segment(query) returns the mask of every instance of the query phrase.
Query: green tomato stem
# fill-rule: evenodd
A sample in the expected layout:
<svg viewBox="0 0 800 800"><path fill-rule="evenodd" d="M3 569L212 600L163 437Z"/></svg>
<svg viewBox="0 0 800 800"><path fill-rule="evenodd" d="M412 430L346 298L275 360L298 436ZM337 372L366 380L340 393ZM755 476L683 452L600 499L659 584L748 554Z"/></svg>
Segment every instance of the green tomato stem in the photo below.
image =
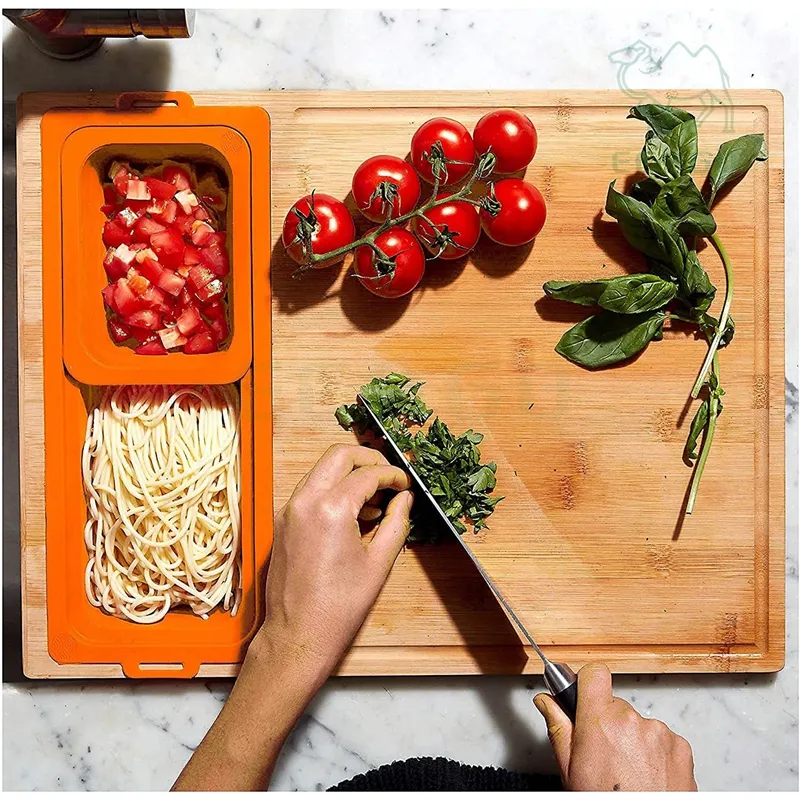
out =
<svg viewBox="0 0 800 800"><path fill-rule="evenodd" d="M401 225L415 218L424 218L432 228L437 229L425 216L427 212L434 208L456 200L465 200L477 205L479 203L468 197L480 171L480 165L476 165L469 178L462 188L453 194L437 200L440 182L437 178L434 183L432 195L428 202L405 214L395 218L388 218L375 230L349 244L332 251L322 254L310 254L307 262L301 266L293 273L293 277L298 278L311 269L316 264L341 257L363 245L368 245L375 249L374 243L377 236L394 226Z"/></svg>
<svg viewBox="0 0 800 800"><path fill-rule="evenodd" d="M733 286L734 282L732 266L724 246L716 233L709 237L721 257L724 266L726 279L726 291L722 309L716 333L710 344L707 354L691 392L691 398L697 398L706 378L723 336L728 320L733 297Z"/></svg>
<svg viewBox="0 0 800 800"><path fill-rule="evenodd" d="M716 427L716 423L719 412L719 397L713 392L709 398L708 422L702 445L693 475L686 507L686 515L692 515L699 486L710 451ZM719 365L718 354L714 353L712 364L712 368L719 379Z"/></svg>

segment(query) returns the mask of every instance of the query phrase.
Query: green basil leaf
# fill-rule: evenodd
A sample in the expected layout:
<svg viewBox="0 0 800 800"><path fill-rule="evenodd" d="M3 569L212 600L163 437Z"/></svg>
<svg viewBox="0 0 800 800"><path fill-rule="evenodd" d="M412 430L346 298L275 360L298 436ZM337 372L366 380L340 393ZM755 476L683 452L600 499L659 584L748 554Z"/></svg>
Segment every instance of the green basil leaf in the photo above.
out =
<svg viewBox="0 0 800 800"><path fill-rule="evenodd" d="M650 179L658 185L662 185L680 174L677 169L671 148L658 136L652 131L648 131L645 137L645 142L640 156L643 168Z"/></svg>
<svg viewBox="0 0 800 800"><path fill-rule="evenodd" d="M689 175L684 175L663 185L653 204L653 215L662 223L674 225L681 234L688 236L711 236L716 230L716 224L699 190Z"/></svg>
<svg viewBox="0 0 800 800"><path fill-rule="evenodd" d="M629 113L629 118L636 118L646 122L659 137L663 137L681 123L695 118L692 114L680 108L655 104L645 104L632 107Z"/></svg>
<svg viewBox="0 0 800 800"><path fill-rule="evenodd" d="M587 306L596 306L608 282L607 278L589 281L548 281L543 285L543 289L548 296L564 301Z"/></svg>
<svg viewBox="0 0 800 800"><path fill-rule="evenodd" d="M679 124L663 136L664 142L670 150L674 173L672 177L677 177L690 174L695 169L698 153L698 137L696 119L692 118Z"/></svg>
<svg viewBox="0 0 800 800"><path fill-rule="evenodd" d="M684 271L679 280L680 290L685 299L698 311L705 311L713 302L716 292L716 288L711 282L706 271L699 262L696 251L692 250L687 253Z"/></svg>
<svg viewBox="0 0 800 800"><path fill-rule="evenodd" d="M555 349L558 353L574 363L587 368L595 368L604 367L627 359L644 349L651 340L660 337L666 316L663 312L657 311L634 315L630 314L626 315L604 311L577 324L563 335Z"/></svg>
<svg viewBox="0 0 800 800"><path fill-rule="evenodd" d="M652 206L660 190L661 186L656 182L650 178L645 178L633 184L630 192L632 197L647 205Z"/></svg>
<svg viewBox="0 0 800 800"><path fill-rule="evenodd" d="M620 276L609 281L599 300L599 305L609 311L621 314L635 314L659 309L665 306L676 296L677 290L676 285L655 275L647 274L636 274L634 275Z"/></svg>
<svg viewBox="0 0 800 800"><path fill-rule="evenodd" d="M496 479L494 471L487 466L483 466L471 475L467 481L471 489L476 492L487 491L493 489L496 484Z"/></svg>
<svg viewBox="0 0 800 800"><path fill-rule="evenodd" d="M687 248L680 236L656 218L649 206L633 198L615 191L613 180L609 186L606 202L606 212L617 220L626 239L631 245L648 256L666 264L671 268L677 278L683 271Z"/></svg>
<svg viewBox="0 0 800 800"><path fill-rule="evenodd" d="M708 206L712 206L719 191L725 184L739 180L745 175L756 161L762 161L767 159L768 155L763 134L748 134L724 143L720 146L712 164L709 175L711 191Z"/></svg>
<svg viewBox="0 0 800 800"><path fill-rule="evenodd" d="M719 322L717 318L704 312L698 315L698 324L705 335L710 341L715 336ZM727 320L725 330L720 341L720 347L727 346L732 340L735 334L735 325L733 317L729 316Z"/></svg>
<svg viewBox="0 0 800 800"><path fill-rule="evenodd" d="M690 430L684 450L684 458L690 462L698 457L697 448L697 444L703 431L707 427L709 412L709 404L708 399L704 399L698 408L690 426Z"/></svg>

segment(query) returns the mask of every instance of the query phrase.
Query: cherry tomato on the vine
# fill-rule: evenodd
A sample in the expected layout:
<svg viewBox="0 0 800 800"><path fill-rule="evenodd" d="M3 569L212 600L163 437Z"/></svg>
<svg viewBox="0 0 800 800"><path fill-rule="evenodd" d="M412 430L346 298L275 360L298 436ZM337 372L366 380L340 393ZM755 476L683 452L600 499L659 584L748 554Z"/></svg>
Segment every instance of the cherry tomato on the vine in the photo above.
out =
<svg viewBox="0 0 800 800"><path fill-rule="evenodd" d="M356 205L365 217L374 222L383 222L389 217L397 217L412 211L418 203L421 192L420 181L412 165L398 157L390 155L376 155L364 161L355 172L352 183L352 191Z"/></svg>
<svg viewBox="0 0 800 800"><path fill-rule="evenodd" d="M425 262L424 252L417 238L405 228L397 226L388 229L377 236L374 243L387 258L386 262L381 261L378 255L370 245L362 245L355 251L354 270L360 281L371 293L386 298L397 298L409 293L419 284L424 274Z"/></svg>
<svg viewBox="0 0 800 800"><path fill-rule="evenodd" d="M517 246L531 242L543 228L546 217L546 207L544 199L538 189L531 184L516 178L507 178L495 183L490 197L500 205L495 217L486 209L481 210L480 216L483 229L492 240L502 245Z"/></svg>
<svg viewBox="0 0 800 800"><path fill-rule="evenodd" d="M339 200L329 195L318 193L313 193L298 200L292 207L285 218L282 235L282 241L287 254L298 264L307 264L310 248L314 255L323 255L353 243L355 239L355 228L353 220L346 206ZM314 268L328 267L345 256L341 256L314 264Z"/></svg>
<svg viewBox="0 0 800 800"><path fill-rule="evenodd" d="M484 115L476 124L473 135L476 150L480 155L491 149L496 158L495 173L512 173L524 169L532 160L536 152L538 141L536 129L530 119L525 115L513 109L500 109Z"/></svg>
<svg viewBox="0 0 800 800"><path fill-rule="evenodd" d="M473 249L477 243L481 233L480 215L476 206L464 200L455 200L431 208L425 214L425 218L417 217L414 222L416 233L426 247L434 256L447 260L460 258ZM445 192L437 194L437 199L445 198L449 195Z"/></svg>
<svg viewBox="0 0 800 800"><path fill-rule="evenodd" d="M441 186L457 183L471 171L475 160L475 148L469 131L459 122L449 118L440 117L429 120L421 125L413 136L411 144L411 157L414 167L423 179L432 184L438 176Z"/></svg>

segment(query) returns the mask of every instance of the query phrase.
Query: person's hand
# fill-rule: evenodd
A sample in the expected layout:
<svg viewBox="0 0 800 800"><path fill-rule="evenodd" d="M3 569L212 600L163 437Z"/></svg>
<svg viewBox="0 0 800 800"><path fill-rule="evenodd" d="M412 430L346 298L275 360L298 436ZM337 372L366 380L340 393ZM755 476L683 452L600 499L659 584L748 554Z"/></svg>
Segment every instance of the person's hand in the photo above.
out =
<svg viewBox="0 0 800 800"><path fill-rule="evenodd" d="M355 446L333 445L299 483L288 502L276 517L273 547L266 588L266 621L261 633L270 639L273 650L289 655L297 664L309 666L324 679L336 666L371 609L408 534L410 509L413 501L408 474L390 464L378 450ZM361 534L359 518L373 520L381 515L374 499L384 490L395 491L371 540Z"/></svg>
<svg viewBox="0 0 800 800"><path fill-rule="evenodd" d="M578 700L576 721L574 725L550 695L538 694L533 701L546 720L548 732L565 788L578 791L696 791L692 751L688 741L674 733L661 721L643 718L625 701L612 695L612 682L609 670L603 664L588 664L578 672Z"/></svg>

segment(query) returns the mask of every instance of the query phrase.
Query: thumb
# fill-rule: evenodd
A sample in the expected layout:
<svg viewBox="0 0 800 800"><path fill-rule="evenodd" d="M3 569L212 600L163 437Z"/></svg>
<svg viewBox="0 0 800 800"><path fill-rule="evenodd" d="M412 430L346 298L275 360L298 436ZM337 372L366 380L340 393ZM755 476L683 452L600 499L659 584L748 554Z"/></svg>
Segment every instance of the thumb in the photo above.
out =
<svg viewBox="0 0 800 800"><path fill-rule="evenodd" d="M405 490L395 495L389 503L382 520L370 545L370 549L375 555L383 568L388 572L404 544L410 528L409 513L414 500L412 492Z"/></svg>
<svg viewBox="0 0 800 800"><path fill-rule="evenodd" d="M540 693L534 697L534 704L545 720L548 734L554 754L562 775L562 779L565 783L569 772L572 744L573 725L569 718L554 699L548 694Z"/></svg>

